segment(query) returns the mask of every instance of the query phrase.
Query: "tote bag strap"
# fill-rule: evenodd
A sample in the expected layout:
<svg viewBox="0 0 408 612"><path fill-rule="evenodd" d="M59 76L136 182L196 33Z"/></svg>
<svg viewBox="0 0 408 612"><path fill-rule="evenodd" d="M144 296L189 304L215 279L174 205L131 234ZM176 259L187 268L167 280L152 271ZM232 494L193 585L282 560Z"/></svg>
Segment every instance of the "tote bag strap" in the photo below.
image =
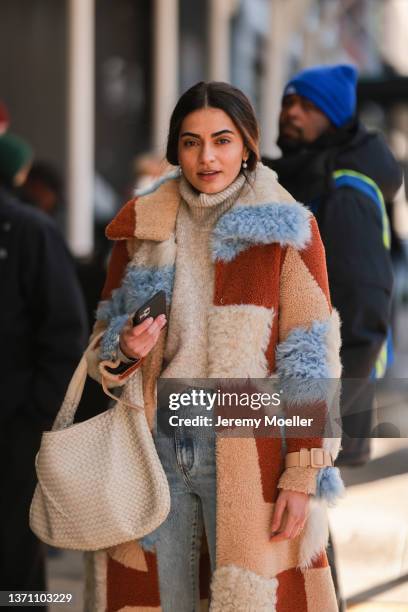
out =
<svg viewBox="0 0 408 612"><path fill-rule="evenodd" d="M104 332L103 331L96 335L84 353L72 377L67 389L64 399L53 424L52 431L60 430L68 427L72 425L74 420L77 409L83 393L84 386L86 381L88 368L87 360L86 356L88 351L94 349L98 343ZM122 400L109 391L104 377L102 377L102 386L105 393L117 402L120 402L130 408L143 412L144 410L142 407Z"/></svg>
<svg viewBox="0 0 408 612"><path fill-rule="evenodd" d="M107 384L105 377L102 376L102 387L104 392L107 396L129 408L135 409L141 412L144 412L144 408L135 404L126 401L120 397L115 396L112 392L108 389Z"/></svg>

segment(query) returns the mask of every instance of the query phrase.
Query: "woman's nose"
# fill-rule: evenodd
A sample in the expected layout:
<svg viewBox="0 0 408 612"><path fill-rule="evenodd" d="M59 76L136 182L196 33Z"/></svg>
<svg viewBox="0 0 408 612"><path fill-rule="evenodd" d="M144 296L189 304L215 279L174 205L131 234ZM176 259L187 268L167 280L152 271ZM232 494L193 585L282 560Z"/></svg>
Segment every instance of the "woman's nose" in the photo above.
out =
<svg viewBox="0 0 408 612"><path fill-rule="evenodd" d="M203 145L200 152L200 161L203 162L207 163L213 161L215 158L215 154L214 147L211 145Z"/></svg>

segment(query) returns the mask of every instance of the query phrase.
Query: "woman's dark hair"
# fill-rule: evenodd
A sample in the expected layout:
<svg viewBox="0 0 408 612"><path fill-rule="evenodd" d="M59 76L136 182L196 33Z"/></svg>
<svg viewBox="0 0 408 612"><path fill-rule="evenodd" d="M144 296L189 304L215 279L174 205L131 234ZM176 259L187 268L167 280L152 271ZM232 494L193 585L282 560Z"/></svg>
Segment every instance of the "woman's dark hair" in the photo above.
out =
<svg viewBox="0 0 408 612"><path fill-rule="evenodd" d="M250 171L254 170L257 162L260 158L259 147L259 126L252 106L249 100L243 92L229 84L224 82L211 82L207 83L202 81L193 86L182 95L178 101L171 116L167 143L166 158L171 165L178 165L178 144L181 125L185 117L192 112L207 107L218 108L225 112L232 120L240 132L245 145L249 151L249 156L247 160L247 166Z"/></svg>

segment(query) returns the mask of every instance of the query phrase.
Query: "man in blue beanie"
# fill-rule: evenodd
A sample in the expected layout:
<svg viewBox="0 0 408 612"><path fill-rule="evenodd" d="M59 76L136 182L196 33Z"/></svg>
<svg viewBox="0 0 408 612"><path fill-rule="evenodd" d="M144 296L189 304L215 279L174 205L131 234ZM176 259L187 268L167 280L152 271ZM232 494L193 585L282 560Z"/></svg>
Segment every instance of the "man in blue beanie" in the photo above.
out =
<svg viewBox="0 0 408 612"><path fill-rule="evenodd" d="M328 127L327 122L331 124L333 129L342 127L353 118L356 108L356 97L357 71L352 65L338 65L317 67L304 70L291 79L286 86L283 95L283 109L295 99L291 96L297 96L316 107L321 120L324 126ZM305 122L305 130L311 129L311 122ZM305 139L310 142L315 139L310 134Z"/></svg>
<svg viewBox="0 0 408 612"><path fill-rule="evenodd" d="M280 115L278 144L282 151L282 158L274 160L264 159L265 163L276 170L281 183L299 201L307 205L315 214L325 248L332 301L341 318L343 378L349 380L343 385L342 406L343 441L337 465L357 465L369 460L370 437L373 426L373 385L368 384L371 377L383 373L390 316L392 273L389 249L389 226L383 201L392 201L402 181L401 169L381 136L367 131L356 116L356 97L357 71L352 65L314 66L302 71L289 80L284 90Z"/></svg>
<svg viewBox="0 0 408 612"><path fill-rule="evenodd" d="M341 405L343 433L342 446L336 465L360 465L370 458L370 437L373 427L374 386L369 381L384 372L387 358L387 332L389 328L392 285L389 226L383 201L392 201L402 181L401 170L389 149L380 135L368 132L356 116L356 96L357 70L351 65L335 65L309 68L295 75L287 84L284 90L280 115L278 144L282 152L281 159L263 161L277 172L281 184L299 201L307 205L315 214L326 251L328 273L332 302L340 314L341 322L343 379Z"/></svg>

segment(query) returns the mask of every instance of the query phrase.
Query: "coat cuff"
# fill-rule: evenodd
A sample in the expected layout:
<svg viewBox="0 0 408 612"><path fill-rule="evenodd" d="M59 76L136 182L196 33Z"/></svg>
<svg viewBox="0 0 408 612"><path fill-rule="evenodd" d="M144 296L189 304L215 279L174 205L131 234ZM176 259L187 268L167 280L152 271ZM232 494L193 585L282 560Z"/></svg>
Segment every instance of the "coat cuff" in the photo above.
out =
<svg viewBox="0 0 408 612"><path fill-rule="evenodd" d="M339 469L336 467L314 468L310 467L291 467L284 470L278 482L278 488L286 490L296 491L315 496L318 499L325 500L329 506L335 505L339 498L343 497L345 493L345 489Z"/></svg>
<svg viewBox="0 0 408 612"><path fill-rule="evenodd" d="M317 482L316 480L319 469L310 467L292 467L285 469L280 478L278 484L278 488L300 492L312 495L316 495Z"/></svg>
<svg viewBox="0 0 408 612"><path fill-rule="evenodd" d="M103 375L108 388L124 385L128 378L143 364L143 358L126 364L126 368L124 363L116 356L110 359L102 359L102 346L103 338L106 337L106 325L103 321L96 321L89 345L86 351L86 355L88 366L88 374L101 385ZM105 332L97 344L92 343L95 336L103 331ZM119 369L117 372L111 370Z"/></svg>
<svg viewBox="0 0 408 612"><path fill-rule="evenodd" d="M108 388L119 386L123 386L134 372L139 369L143 362L142 358L134 362L128 364L122 362L118 359L114 361L104 360L99 363L99 372L103 377ZM118 369L118 373L114 371Z"/></svg>

